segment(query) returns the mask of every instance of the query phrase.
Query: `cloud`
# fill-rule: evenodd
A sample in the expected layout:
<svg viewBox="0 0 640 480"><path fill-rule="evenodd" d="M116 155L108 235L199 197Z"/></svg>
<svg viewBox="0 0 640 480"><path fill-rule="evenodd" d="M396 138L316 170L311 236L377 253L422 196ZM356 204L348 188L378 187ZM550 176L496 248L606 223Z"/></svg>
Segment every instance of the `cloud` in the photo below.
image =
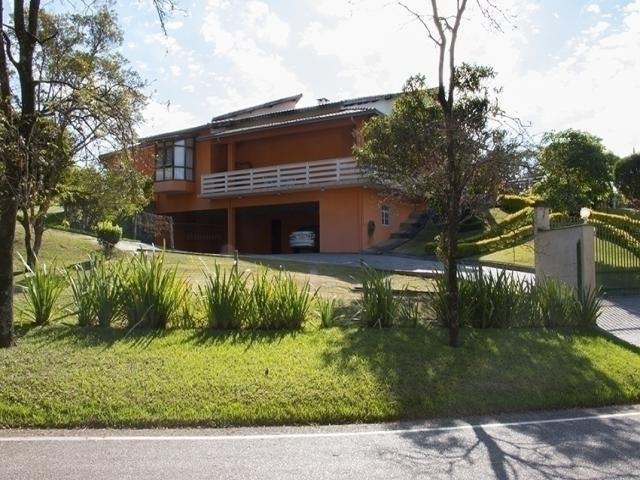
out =
<svg viewBox="0 0 640 480"><path fill-rule="evenodd" d="M142 137L148 136L164 132L168 132L182 129L192 127L198 124L197 120L194 114L186 111L179 105L169 105L161 103L157 101L151 101L144 110L143 115L145 120L138 130L138 134Z"/></svg>
<svg viewBox="0 0 640 480"><path fill-rule="evenodd" d="M597 23L591 28L580 33L569 42L570 49L569 54L547 70L531 70L514 79L514 83L505 89L508 105L520 115L532 121L539 130L575 128L584 129L603 138L606 146L621 156L629 154L633 148L640 146L640 130L635 119L640 108L640 97L636 94L640 89L640 59L636 49L640 42L640 0L636 0L623 8L622 23L614 28Z"/></svg>
<svg viewBox="0 0 640 480"><path fill-rule="evenodd" d="M178 30L184 27L184 22L177 20L173 20L165 23L165 26L167 30L172 31Z"/></svg>
<svg viewBox="0 0 640 480"><path fill-rule="evenodd" d="M207 101L214 114L259 103L279 97L309 91L307 87L284 60L285 48L289 46L291 27L264 2L256 0L232 4L224 0L209 0L207 10L200 30L203 40L213 45L217 64L228 61L229 67L225 76L217 76L214 80L218 86L213 90L223 93L208 96Z"/></svg>
<svg viewBox="0 0 640 480"><path fill-rule="evenodd" d="M591 4L590 4L585 7L585 11L589 13L596 14L596 15L601 13L601 9L599 5L594 3L593 3Z"/></svg>

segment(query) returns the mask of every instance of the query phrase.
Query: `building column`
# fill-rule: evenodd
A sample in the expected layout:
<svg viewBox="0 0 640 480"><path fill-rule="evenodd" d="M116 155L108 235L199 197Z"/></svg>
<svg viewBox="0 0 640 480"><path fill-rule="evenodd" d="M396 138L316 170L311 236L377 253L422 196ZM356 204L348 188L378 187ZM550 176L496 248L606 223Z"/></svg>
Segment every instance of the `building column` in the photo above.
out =
<svg viewBox="0 0 640 480"><path fill-rule="evenodd" d="M227 209L227 253L233 253L237 246L236 243L236 208L229 206Z"/></svg>
<svg viewBox="0 0 640 480"><path fill-rule="evenodd" d="M235 170L236 166L236 144L237 143L234 142L227 144L227 171L231 171Z"/></svg>

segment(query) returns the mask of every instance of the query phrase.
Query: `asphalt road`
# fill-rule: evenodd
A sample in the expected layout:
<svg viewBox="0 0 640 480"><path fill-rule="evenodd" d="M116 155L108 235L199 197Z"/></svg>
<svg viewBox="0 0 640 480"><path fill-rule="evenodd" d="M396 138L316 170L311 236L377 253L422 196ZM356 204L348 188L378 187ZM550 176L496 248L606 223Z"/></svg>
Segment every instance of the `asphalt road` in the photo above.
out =
<svg viewBox="0 0 640 480"><path fill-rule="evenodd" d="M375 479L446 478L469 479L585 479L640 478L640 406L632 407L584 410L414 423L358 426L207 430L150 430L0 431L0 479L90 479Z"/></svg>

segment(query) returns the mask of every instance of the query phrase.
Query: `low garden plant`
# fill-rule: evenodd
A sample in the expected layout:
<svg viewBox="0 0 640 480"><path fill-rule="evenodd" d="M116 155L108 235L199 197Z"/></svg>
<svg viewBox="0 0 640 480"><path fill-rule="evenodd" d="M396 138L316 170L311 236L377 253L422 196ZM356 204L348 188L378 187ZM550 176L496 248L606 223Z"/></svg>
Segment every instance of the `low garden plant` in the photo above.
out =
<svg viewBox="0 0 640 480"><path fill-rule="evenodd" d="M364 265L363 270L362 294L360 305L361 319L366 326L373 327L379 327L384 328L391 327L399 312L399 303L393 291L390 279L384 273Z"/></svg>
<svg viewBox="0 0 640 480"><path fill-rule="evenodd" d="M248 276L244 273L237 273L234 269L228 272L216 264L213 272L206 270L204 284L198 287L199 296L208 326L212 329L240 329L253 314L253 305L248 284Z"/></svg>
<svg viewBox="0 0 640 480"><path fill-rule="evenodd" d="M122 234L122 228L119 226L114 224L107 220L97 223L95 231L97 238L100 245L102 246L105 256L109 256L111 255L116 244L121 240Z"/></svg>
<svg viewBox="0 0 640 480"><path fill-rule="evenodd" d="M64 275L58 270L55 264L50 267L40 261L34 269L27 267L27 273L24 281L23 288L25 299L25 305L21 310L23 314L37 325L46 325L67 316L66 307L58 304L62 293L66 287Z"/></svg>

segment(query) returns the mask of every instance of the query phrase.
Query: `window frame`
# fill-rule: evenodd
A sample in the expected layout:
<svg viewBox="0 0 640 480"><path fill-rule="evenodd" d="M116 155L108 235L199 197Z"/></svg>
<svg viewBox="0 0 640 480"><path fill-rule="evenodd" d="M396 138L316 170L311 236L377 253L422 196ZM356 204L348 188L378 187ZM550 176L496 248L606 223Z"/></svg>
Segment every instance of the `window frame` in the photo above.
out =
<svg viewBox="0 0 640 480"><path fill-rule="evenodd" d="M195 181L196 147L196 137L183 137L169 140L163 140L155 143L155 154L154 177L154 182L175 181L187 181L191 182ZM182 149L181 164L177 164L176 160L180 158L179 149Z"/></svg>
<svg viewBox="0 0 640 480"><path fill-rule="evenodd" d="M381 208L381 225L387 227L391 226L391 209L386 205L382 205Z"/></svg>

